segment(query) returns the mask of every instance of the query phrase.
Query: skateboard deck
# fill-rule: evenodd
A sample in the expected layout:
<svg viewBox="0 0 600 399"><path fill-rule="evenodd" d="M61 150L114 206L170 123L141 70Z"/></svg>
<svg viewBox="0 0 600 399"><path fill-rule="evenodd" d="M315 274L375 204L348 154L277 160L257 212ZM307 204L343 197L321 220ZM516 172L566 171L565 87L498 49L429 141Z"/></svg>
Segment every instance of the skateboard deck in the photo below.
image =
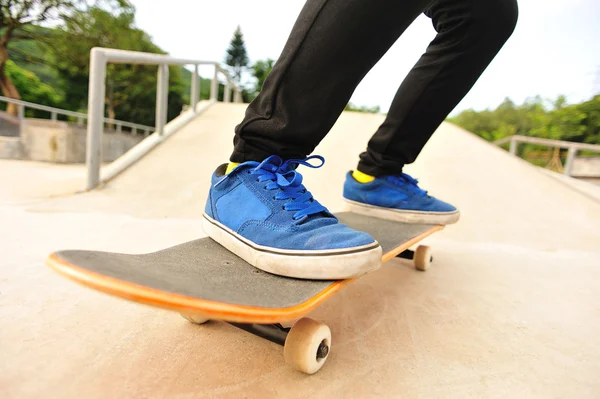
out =
<svg viewBox="0 0 600 399"><path fill-rule="evenodd" d="M146 254L129 254L82 250L67 250L51 253L46 264L62 275L90 288L140 303L172 310L201 319L220 320L239 323L280 323L301 318L342 288L359 277L345 280L304 280L279 276L258 270L208 237L191 241L169 248ZM437 225L405 224L344 212L336 214L341 222L355 229L369 233L379 242L383 250L382 262L386 262L400 254L426 237L443 228Z"/></svg>

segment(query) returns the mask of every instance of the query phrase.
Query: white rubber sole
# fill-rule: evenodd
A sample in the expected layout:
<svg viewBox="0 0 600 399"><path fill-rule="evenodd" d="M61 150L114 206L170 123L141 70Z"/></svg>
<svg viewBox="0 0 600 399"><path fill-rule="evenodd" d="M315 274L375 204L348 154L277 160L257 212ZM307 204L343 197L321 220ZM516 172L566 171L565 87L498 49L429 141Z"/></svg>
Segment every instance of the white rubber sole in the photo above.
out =
<svg viewBox="0 0 600 399"><path fill-rule="evenodd" d="M376 270L381 267L382 247L377 243L352 248L316 251L290 250L285 250L257 245L223 225L205 214L202 220L202 226L206 234L220 244L255 267L267 272L278 275L303 279L344 279L356 277Z"/></svg>
<svg viewBox="0 0 600 399"><path fill-rule="evenodd" d="M458 210L450 213L446 212L424 212L408 210L400 210L381 207L365 204L343 198L344 210L363 215L377 218L405 223L422 224L435 224L444 225L456 223L460 217L460 213Z"/></svg>

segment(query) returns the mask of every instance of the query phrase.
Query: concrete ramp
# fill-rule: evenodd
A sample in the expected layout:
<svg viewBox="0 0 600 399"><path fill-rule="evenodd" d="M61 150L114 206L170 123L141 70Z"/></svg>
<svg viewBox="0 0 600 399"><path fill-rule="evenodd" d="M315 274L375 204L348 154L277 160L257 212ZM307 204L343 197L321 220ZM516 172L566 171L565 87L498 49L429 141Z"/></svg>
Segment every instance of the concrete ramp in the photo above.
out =
<svg viewBox="0 0 600 399"><path fill-rule="evenodd" d="M47 253L62 248L98 249L134 253L156 250L204 235L199 224L213 169L227 160L232 146L233 130L246 109L243 105L217 104L100 190L74 195L28 197L19 202L17 189L0 207L3 260L0 264L0 305L2 354L0 358L0 396L8 398L243 397L428 397L559 397L598 398L600 384L600 204L523 161L455 126L442 124L416 163L408 168L431 193L457 205L462 213L461 221L427 240L434 247L435 261L428 273L416 272L409 263L399 260L349 286L312 314L333 328L332 355L320 373L309 377L293 371L283 363L282 348L219 322L196 327L170 312L134 304L83 288L54 274L42 264ZM354 167L370 136L383 120L381 116L345 112L315 153L326 156L326 165L317 171L304 168L305 182L317 199L335 211L339 209L344 174ZM3 187L27 180L23 177L3 180Z"/></svg>

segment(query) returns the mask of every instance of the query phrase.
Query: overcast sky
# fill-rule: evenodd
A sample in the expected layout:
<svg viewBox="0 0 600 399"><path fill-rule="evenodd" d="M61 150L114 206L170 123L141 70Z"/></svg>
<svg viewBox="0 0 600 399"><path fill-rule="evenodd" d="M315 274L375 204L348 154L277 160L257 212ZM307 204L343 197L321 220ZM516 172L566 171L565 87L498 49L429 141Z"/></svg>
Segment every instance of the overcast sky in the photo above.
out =
<svg viewBox="0 0 600 399"><path fill-rule="evenodd" d="M519 104L528 97L539 94L546 98L554 98L560 94L567 95L569 102L578 102L600 92L600 0L519 0L520 17L514 34L463 101L456 107L455 112L467 108L482 109L495 107L507 96ZM156 44L174 56L206 60L223 61L225 52L237 25L241 26L251 62L269 57L274 59L278 57L304 1L292 0L177 0L162 1L132 0L137 9L136 25L150 34ZM380 105L383 111L387 110L400 83L436 34L428 17L421 15L363 80L350 100L357 105Z"/></svg>

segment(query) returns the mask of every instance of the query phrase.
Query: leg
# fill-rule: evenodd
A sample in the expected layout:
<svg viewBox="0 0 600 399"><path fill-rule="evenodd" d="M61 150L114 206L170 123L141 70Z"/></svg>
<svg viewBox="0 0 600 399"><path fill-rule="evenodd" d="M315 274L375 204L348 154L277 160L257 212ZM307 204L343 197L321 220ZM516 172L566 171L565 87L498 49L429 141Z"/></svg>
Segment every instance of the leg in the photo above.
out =
<svg viewBox="0 0 600 399"><path fill-rule="evenodd" d="M276 153L284 159L295 158L304 158L311 153L337 120L359 82L422 11L430 0L308 0L293 29L282 53L265 83L262 92L248 107L244 120L236 127L235 149L231 157L231 162L258 161Z"/></svg>
<svg viewBox="0 0 600 399"><path fill-rule="evenodd" d="M401 174L403 166L414 161L435 130L472 87L499 51L514 30L518 14L516 0L434 0L428 7L425 12L431 19L438 34L401 85L393 101L386 119L369 142L367 151L362 154L358 170L372 176Z"/></svg>
<svg viewBox="0 0 600 399"><path fill-rule="evenodd" d="M455 207L431 196L418 187L416 180L402 172L403 166L414 161L435 130L470 89L501 48L514 29L517 17L516 0L435 0L427 7L426 14L431 17L438 34L399 88L386 119L369 142L367 151L361 154L357 172L347 175L344 187L344 197L351 211L377 217L405 222L440 224L455 223L459 218L459 212Z"/></svg>

